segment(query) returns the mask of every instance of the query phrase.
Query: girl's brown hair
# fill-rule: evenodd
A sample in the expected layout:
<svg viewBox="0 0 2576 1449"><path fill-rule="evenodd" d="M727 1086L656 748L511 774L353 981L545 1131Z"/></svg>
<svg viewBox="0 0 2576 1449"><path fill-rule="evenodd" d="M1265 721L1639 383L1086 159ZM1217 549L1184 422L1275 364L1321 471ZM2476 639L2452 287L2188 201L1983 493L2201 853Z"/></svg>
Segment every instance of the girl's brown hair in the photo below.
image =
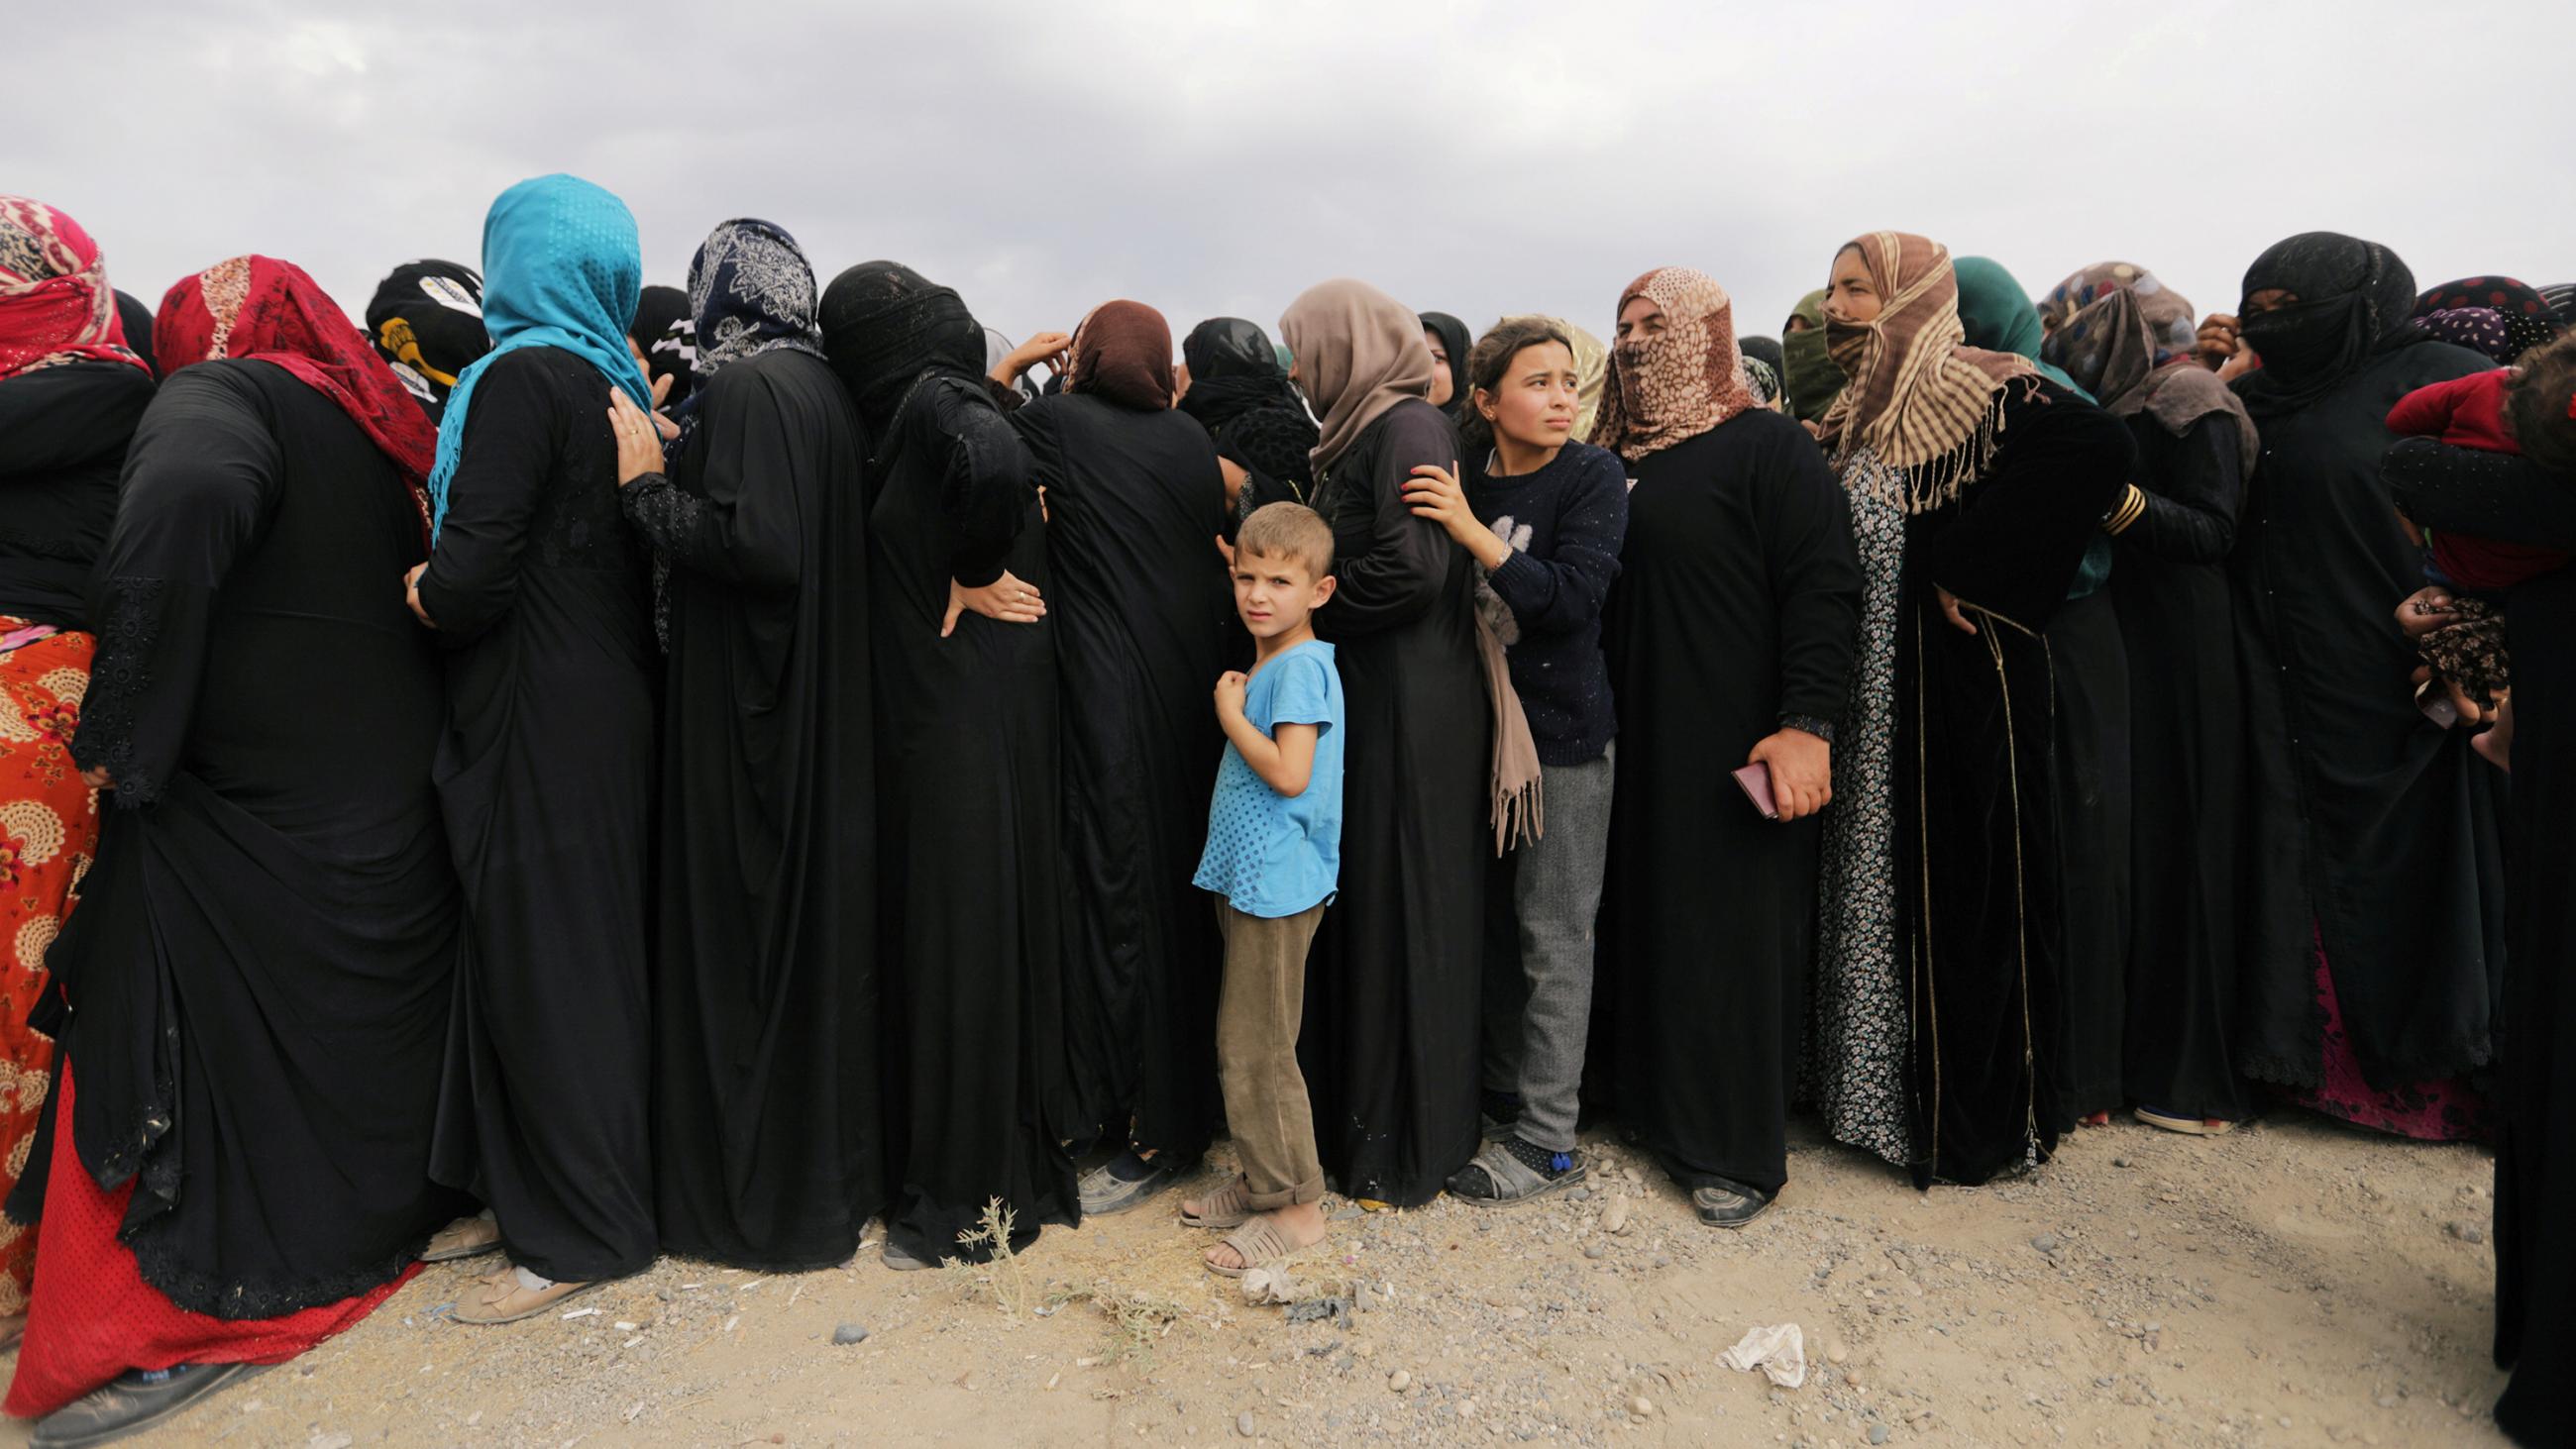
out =
<svg viewBox="0 0 2576 1449"><path fill-rule="evenodd" d="M2554 472L2576 478L2576 364L2576 332L2526 351L2518 361L2518 373L2507 386L2506 424L2522 454Z"/></svg>
<svg viewBox="0 0 2576 1449"><path fill-rule="evenodd" d="M1470 393L1461 412L1459 431L1462 448L1473 451L1493 446L1493 428L1474 404L1474 391L1498 392L1514 358L1525 348L1552 343L1565 347L1571 356L1575 347L1561 325L1546 317L1524 316L1499 322L1478 339L1468 356L1464 372Z"/></svg>

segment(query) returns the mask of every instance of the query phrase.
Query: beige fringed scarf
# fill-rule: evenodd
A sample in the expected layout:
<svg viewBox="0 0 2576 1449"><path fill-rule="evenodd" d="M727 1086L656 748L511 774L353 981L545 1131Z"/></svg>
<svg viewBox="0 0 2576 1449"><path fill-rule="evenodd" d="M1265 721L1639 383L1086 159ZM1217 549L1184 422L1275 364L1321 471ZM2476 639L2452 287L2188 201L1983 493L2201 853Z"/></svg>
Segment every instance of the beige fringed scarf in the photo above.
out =
<svg viewBox="0 0 2576 1449"><path fill-rule="evenodd" d="M1485 677L1493 723L1493 736L1490 754L1490 821L1494 828L1496 854L1540 840L1544 826L1542 768L1523 706L1510 680L1504 644L1486 610L1480 607L1475 614L1478 650Z"/></svg>
<svg viewBox="0 0 2576 1449"><path fill-rule="evenodd" d="M1913 515L1945 506L1991 462L2004 424L2000 393L2007 382L2037 372L2026 358L1965 347L1955 277L1946 247L1919 235L1883 231L1864 234L1847 245L1857 251L1883 307L1867 324L1837 320L1829 297L1825 328L1830 352L1850 381L1820 422L1821 439L1838 464L1864 448L1889 467L1875 472L1889 490L1889 500Z"/></svg>

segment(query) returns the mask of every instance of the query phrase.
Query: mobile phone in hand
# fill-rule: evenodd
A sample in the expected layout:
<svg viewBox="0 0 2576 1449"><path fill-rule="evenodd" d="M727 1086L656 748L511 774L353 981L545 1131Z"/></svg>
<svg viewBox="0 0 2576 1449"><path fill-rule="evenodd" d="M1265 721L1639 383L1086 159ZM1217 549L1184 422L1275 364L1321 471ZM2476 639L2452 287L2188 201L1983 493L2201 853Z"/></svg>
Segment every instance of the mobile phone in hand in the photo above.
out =
<svg viewBox="0 0 2576 1449"><path fill-rule="evenodd" d="M1766 820L1777 821L1781 818L1774 796L1770 769L1767 762L1757 762L1732 771L1732 777L1752 805Z"/></svg>

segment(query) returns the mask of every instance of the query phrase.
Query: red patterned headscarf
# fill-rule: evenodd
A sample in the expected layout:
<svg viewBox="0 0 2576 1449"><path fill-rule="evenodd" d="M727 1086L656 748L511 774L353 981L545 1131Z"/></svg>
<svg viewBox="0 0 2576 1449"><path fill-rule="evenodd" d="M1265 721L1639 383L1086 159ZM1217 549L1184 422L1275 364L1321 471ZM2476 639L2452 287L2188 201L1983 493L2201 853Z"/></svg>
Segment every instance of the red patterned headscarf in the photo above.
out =
<svg viewBox="0 0 2576 1449"><path fill-rule="evenodd" d="M163 300L155 327L156 349L170 374L197 362L224 359L258 360L276 365L325 396L351 418L400 469L427 518L423 484L435 458L437 434L424 413L369 341L309 275L292 264L255 254L226 260L173 286Z"/></svg>
<svg viewBox="0 0 2576 1449"><path fill-rule="evenodd" d="M0 195L0 379L44 367L85 360L116 361L151 371L138 354L128 348L98 246L74 220L54 208L24 197Z"/></svg>
<svg viewBox="0 0 2576 1449"><path fill-rule="evenodd" d="M1660 334L1618 342L1611 350L1611 364L1590 441L1633 461L1711 430L1740 413L1759 406L1747 378L1732 323L1730 297L1713 279L1689 267L1665 267L1642 275L1623 290L1614 316L1640 296L1653 301L1666 317L1667 329Z"/></svg>

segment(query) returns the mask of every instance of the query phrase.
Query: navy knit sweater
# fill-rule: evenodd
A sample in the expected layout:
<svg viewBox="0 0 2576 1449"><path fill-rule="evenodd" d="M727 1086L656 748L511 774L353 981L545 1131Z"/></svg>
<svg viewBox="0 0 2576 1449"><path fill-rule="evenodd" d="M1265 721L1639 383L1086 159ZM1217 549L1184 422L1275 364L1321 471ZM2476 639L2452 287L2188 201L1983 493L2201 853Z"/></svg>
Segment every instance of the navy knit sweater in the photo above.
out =
<svg viewBox="0 0 2576 1449"><path fill-rule="evenodd" d="M1471 510L1514 551L1485 581L1503 609L1496 623L1542 765L1572 765L1601 758L1616 733L1616 720L1601 639L1601 614L1618 566L1627 518L1628 492L1625 466L1612 452L1580 442L1568 442L1548 465L1530 474L1496 477L1485 475L1482 460L1470 467L1466 484Z"/></svg>

